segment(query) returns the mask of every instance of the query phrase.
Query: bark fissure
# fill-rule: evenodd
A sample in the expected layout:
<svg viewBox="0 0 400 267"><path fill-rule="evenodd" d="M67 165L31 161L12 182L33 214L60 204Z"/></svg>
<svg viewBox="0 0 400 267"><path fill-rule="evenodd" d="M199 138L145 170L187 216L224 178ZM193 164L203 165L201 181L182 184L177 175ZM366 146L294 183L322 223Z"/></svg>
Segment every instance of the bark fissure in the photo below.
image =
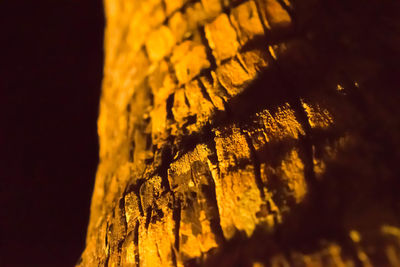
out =
<svg viewBox="0 0 400 267"><path fill-rule="evenodd" d="M180 233L181 215L181 202L179 199L175 198L174 199L173 216L174 222L175 220L174 237L175 235L174 248L175 248L178 253L179 251L180 237Z"/></svg>
<svg viewBox="0 0 400 267"><path fill-rule="evenodd" d="M263 200L265 200L264 186L261 178L260 169L260 162L258 158L257 159L256 151L252 142L250 139L249 135L246 132L242 131L242 132L245 136L247 143L250 149L252 162L254 166L254 174L256 183L258 188L260 192L260 195Z"/></svg>
<svg viewBox="0 0 400 267"><path fill-rule="evenodd" d="M138 221L136 221L134 228L134 237L133 241L134 243L134 253L135 257L136 267L140 267L140 262L139 245L139 226L140 222Z"/></svg>

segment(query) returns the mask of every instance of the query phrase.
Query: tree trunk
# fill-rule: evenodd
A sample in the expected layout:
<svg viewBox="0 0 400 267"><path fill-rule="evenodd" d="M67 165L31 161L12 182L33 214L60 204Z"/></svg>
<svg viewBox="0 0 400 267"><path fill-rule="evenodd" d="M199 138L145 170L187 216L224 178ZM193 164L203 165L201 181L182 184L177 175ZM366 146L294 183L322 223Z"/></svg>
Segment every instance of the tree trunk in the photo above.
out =
<svg viewBox="0 0 400 267"><path fill-rule="evenodd" d="M86 248L78 264L82 266L400 266L400 188L398 163L400 159L399 124L399 18L400 10L396 1L370 0L365 1L303 0L248 0L244 1L212 0L106 0L105 68L98 128L100 143L100 159L92 201Z"/></svg>

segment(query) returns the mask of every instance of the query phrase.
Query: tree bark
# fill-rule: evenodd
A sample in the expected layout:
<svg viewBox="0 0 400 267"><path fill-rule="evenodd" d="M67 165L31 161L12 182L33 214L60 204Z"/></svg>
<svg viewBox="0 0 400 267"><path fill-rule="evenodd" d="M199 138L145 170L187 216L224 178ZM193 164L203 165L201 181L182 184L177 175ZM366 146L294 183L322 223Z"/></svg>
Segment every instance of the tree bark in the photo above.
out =
<svg viewBox="0 0 400 267"><path fill-rule="evenodd" d="M149 0L105 0L105 8L107 17L104 77L98 124L100 143L100 159L92 201L86 248L78 264L82 266L400 266L400 252L399 139L399 30L399 8L396 1L270 0L221 1L217 0Z"/></svg>

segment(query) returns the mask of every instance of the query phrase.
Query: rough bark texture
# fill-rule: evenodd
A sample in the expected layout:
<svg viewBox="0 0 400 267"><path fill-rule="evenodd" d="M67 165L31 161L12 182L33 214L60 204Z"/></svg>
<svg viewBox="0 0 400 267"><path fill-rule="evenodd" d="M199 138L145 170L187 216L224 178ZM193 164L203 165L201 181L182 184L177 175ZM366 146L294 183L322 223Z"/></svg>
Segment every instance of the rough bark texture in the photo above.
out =
<svg viewBox="0 0 400 267"><path fill-rule="evenodd" d="M400 14L397 1L252 0L241 1L215 0L190 1L186 0L105 0L107 23L105 43L106 50L105 71L99 120L100 159L93 196L86 248L78 265L83 266L400 266L399 128L399 81L398 74Z"/></svg>

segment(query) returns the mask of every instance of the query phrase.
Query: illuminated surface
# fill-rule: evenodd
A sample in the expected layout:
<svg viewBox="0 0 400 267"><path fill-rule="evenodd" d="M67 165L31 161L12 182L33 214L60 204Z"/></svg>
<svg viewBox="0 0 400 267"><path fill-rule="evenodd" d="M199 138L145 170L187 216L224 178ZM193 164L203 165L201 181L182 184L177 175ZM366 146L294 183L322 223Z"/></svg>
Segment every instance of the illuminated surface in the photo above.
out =
<svg viewBox="0 0 400 267"><path fill-rule="evenodd" d="M311 1L292 6L289 1L266 0L225 3L210 0L182 3L167 1L165 11L159 1L110 1L106 2L108 21L106 33L106 63L99 121L101 163L98 170L93 198L87 248L83 255L82 265L96 265L179 266L195 264L231 266L237 261L256 266L288 266L290 261L306 266L351 266L360 262L367 266L382 254L385 262L394 266L399 262L398 225L380 229L382 223L395 217L389 206L360 208L373 200L365 196L374 190L374 169L365 172L359 168L365 164L373 168L367 155L374 153L364 143L372 142L352 124L365 121L363 115L345 95L352 88L338 85L342 65L325 65L324 53L319 53L321 37L311 30L307 38L299 37L289 13L302 8L313 8ZM357 65L344 65L360 81L369 77L358 77ZM374 252L365 250L375 242L385 243ZM352 159L363 148L366 158ZM298 22L301 26L307 16L299 12ZM362 243L364 233L370 235L366 243ZM364 220L376 216L372 223Z"/></svg>

